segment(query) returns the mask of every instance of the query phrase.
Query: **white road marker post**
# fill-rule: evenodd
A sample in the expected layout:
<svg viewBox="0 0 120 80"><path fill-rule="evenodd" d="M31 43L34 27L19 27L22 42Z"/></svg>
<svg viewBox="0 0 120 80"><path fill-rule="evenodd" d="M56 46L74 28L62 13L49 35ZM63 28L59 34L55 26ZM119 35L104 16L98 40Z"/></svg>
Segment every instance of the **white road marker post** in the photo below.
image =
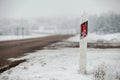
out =
<svg viewBox="0 0 120 80"><path fill-rule="evenodd" d="M79 42L80 50L80 63L79 70L80 72L78 73L86 74L86 70L87 60L87 40L88 26L88 18L87 20L86 16L82 16L82 18L80 28L81 29L80 32L81 30L80 35L80 44Z"/></svg>

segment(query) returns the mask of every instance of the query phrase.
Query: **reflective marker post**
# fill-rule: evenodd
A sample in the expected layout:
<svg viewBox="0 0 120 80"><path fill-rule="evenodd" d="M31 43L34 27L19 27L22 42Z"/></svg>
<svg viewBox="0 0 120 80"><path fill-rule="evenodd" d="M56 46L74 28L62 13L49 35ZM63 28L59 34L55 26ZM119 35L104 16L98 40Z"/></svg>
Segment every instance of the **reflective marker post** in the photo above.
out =
<svg viewBox="0 0 120 80"><path fill-rule="evenodd" d="M80 28L81 28L80 37L80 46L79 44L80 48L80 63L79 70L80 72L78 73L86 74L86 70L87 58L87 40L88 26L88 20L85 18L83 18Z"/></svg>

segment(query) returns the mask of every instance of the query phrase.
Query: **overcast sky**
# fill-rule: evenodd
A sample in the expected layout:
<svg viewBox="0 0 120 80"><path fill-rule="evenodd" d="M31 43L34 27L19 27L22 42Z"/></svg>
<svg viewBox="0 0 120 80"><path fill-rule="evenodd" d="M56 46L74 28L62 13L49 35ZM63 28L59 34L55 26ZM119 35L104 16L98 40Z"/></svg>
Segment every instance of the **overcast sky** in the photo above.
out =
<svg viewBox="0 0 120 80"><path fill-rule="evenodd" d="M28 17L42 17L40 16L47 17L60 16L69 15L67 16L72 15L78 15L78 16L84 12L86 12L88 14L99 14L109 12L114 12L120 14L120 0L0 0L0 17L11 17L15 18Z"/></svg>

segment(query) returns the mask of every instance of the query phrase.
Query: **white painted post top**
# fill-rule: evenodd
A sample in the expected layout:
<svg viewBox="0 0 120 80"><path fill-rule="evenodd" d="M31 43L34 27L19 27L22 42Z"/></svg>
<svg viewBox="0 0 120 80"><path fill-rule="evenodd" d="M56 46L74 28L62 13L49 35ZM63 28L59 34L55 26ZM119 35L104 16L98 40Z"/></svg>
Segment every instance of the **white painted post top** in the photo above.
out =
<svg viewBox="0 0 120 80"><path fill-rule="evenodd" d="M87 21L88 21L88 17L87 13L83 13L81 16L80 23L81 21L81 24Z"/></svg>

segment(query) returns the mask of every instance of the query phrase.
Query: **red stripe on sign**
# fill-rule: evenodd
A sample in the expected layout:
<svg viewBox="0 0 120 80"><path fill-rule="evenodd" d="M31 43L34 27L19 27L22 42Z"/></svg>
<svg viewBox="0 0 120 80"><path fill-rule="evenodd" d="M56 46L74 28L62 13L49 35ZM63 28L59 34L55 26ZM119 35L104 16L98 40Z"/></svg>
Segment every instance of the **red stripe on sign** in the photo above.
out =
<svg viewBox="0 0 120 80"><path fill-rule="evenodd" d="M81 24L81 37L86 37L87 33L87 22L83 22L85 23Z"/></svg>
<svg viewBox="0 0 120 80"><path fill-rule="evenodd" d="M86 29L86 24L83 24L82 27L82 35L85 36L86 36L86 31L87 27Z"/></svg>

